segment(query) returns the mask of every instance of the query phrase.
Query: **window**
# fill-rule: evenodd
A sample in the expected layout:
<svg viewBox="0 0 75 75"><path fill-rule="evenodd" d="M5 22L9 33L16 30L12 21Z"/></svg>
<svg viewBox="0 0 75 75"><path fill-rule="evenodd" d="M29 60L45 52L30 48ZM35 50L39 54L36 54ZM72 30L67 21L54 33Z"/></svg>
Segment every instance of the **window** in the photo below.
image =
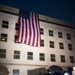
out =
<svg viewBox="0 0 75 75"><path fill-rule="evenodd" d="M18 69L14 69L13 71L13 75L20 75L19 72L19 70Z"/></svg>
<svg viewBox="0 0 75 75"><path fill-rule="evenodd" d="M20 51L14 51L14 59L20 59Z"/></svg>
<svg viewBox="0 0 75 75"><path fill-rule="evenodd" d="M6 50L4 49L0 49L0 58L6 58Z"/></svg>
<svg viewBox="0 0 75 75"><path fill-rule="evenodd" d="M71 35L67 33L67 39L71 40Z"/></svg>
<svg viewBox="0 0 75 75"><path fill-rule="evenodd" d="M28 52L27 55L27 59L29 60L33 60L33 53L32 52Z"/></svg>
<svg viewBox="0 0 75 75"><path fill-rule="evenodd" d="M18 36L16 35L15 34L15 38L14 42L17 43L18 43Z"/></svg>
<svg viewBox="0 0 75 75"><path fill-rule="evenodd" d="M70 63L74 63L74 57L72 56L70 56Z"/></svg>
<svg viewBox="0 0 75 75"><path fill-rule="evenodd" d="M50 43L50 48L54 48L54 42L52 41L48 42Z"/></svg>
<svg viewBox="0 0 75 75"><path fill-rule="evenodd" d="M40 61L45 61L45 54L44 53L40 53L39 56L40 56L39 60L40 58Z"/></svg>
<svg viewBox="0 0 75 75"><path fill-rule="evenodd" d="M54 62L56 61L55 56L55 54L51 54L50 57L51 57L51 61Z"/></svg>
<svg viewBox="0 0 75 75"><path fill-rule="evenodd" d="M65 56L63 55L59 56L61 57L61 62L65 62Z"/></svg>
<svg viewBox="0 0 75 75"><path fill-rule="evenodd" d="M43 36L44 32L43 28L40 28L40 34L42 34Z"/></svg>
<svg viewBox="0 0 75 75"><path fill-rule="evenodd" d="M71 50L72 50L72 44L68 44L68 49Z"/></svg>
<svg viewBox="0 0 75 75"><path fill-rule="evenodd" d="M16 23L15 30L18 30L18 23Z"/></svg>
<svg viewBox="0 0 75 75"><path fill-rule="evenodd" d="M51 30L49 30L49 36L53 36L53 31Z"/></svg>
<svg viewBox="0 0 75 75"><path fill-rule="evenodd" d="M1 37L0 40L4 42L7 42L7 34L1 33Z"/></svg>
<svg viewBox="0 0 75 75"><path fill-rule="evenodd" d="M2 24L2 28L8 28L9 21L8 23L8 21L4 21L3 19Z"/></svg>
<svg viewBox="0 0 75 75"><path fill-rule="evenodd" d="M59 47L60 49L64 49L64 44L60 42L59 43Z"/></svg>
<svg viewBox="0 0 75 75"><path fill-rule="evenodd" d="M58 37L60 38L64 37L62 35L62 32L58 32Z"/></svg>
<svg viewBox="0 0 75 75"><path fill-rule="evenodd" d="M44 40L41 40L41 46L44 46Z"/></svg>

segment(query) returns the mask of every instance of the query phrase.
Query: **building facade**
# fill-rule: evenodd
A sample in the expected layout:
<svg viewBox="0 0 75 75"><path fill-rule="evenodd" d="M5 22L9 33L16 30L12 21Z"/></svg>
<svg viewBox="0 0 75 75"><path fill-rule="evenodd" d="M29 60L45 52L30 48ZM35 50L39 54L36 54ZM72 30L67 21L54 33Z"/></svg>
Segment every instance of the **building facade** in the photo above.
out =
<svg viewBox="0 0 75 75"><path fill-rule="evenodd" d="M18 30L18 21L19 13L19 9L14 8L2 5L0 5L0 63L4 64L7 67L9 71L9 75L16 75L14 74L21 75L28 75L28 71L36 68L42 67L46 67L46 68L52 65L57 65L61 66L66 67L70 66L71 67L75 66L75 25L71 23L63 21L46 16L42 15L39 15L40 25L40 30L42 45L42 47L35 47L24 44L18 43L18 38L16 34Z"/></svg>

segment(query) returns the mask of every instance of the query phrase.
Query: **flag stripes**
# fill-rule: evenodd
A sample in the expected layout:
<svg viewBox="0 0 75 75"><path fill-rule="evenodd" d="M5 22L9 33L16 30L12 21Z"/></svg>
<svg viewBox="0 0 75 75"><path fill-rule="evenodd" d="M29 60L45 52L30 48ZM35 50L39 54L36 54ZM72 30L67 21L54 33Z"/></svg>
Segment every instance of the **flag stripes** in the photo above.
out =
<svg viewBox="0 0 75 75"><path fill-rule="evenodd" d="M40 48L40 30L39 19L39 15L35 13L30 12L30 14L29 18L21 17L20 15L19 20L19 29L18 30L19 42L27 44L33 46L39 46Z"/></svg>

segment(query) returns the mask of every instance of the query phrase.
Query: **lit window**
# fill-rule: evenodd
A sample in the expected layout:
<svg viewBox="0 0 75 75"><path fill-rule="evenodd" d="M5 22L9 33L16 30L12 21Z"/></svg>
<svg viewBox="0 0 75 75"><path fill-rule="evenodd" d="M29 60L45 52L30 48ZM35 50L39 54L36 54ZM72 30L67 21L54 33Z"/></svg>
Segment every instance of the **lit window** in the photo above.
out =
<svg viewBox="0 0 75 75"><path fill-rule="evenodd" d="M6 58L6 50L4 49L0 49L0 58Z"/></svg>
<svg viewBox="0 0 75 75"><path fill-rule="evenodd" d="M51 54L50 57L51 57L51 61L53 62L57 61L55 59L55 54Z"/></svg>
<svg viewBox="0 0 75 75"><path fill-rule="evenodd" d="M4 21L3 19L2 24L2 28L8 28L9 22L8 21Z"/></svg>
<svg viewBox="0 0 75 75"><path fill-rule="evenodd" d="M1 37L0 40L4 42L7 42L7 34L1 33Z"/></svg>
<svg viewBox="0 0 75 75"><path fill-rule="evenodd" d="M20 51L14 51L14 59L20 59Z"/></svg>
<svg viewBox="0 0 75 75"><path fill-rule="evenodd" d="M29 60L33 60L33 53L31 52L27 52L27 59Z"/></svg>
<svg viewBox="0 0 75 75"><path fill-rule="evenodd" d="M40 61L45 61L45 54L44 53L40 53L39 56Z"/></svg>

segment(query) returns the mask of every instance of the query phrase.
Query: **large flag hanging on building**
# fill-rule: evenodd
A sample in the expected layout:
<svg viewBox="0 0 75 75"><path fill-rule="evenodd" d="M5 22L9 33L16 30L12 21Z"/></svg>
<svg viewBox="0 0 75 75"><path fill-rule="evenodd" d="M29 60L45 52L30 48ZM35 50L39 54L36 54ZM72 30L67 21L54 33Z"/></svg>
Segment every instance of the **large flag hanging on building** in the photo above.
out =
<svg viewBox="0 0 75 75"><path fill-rule="evenodd" d="M20 10L19 15L19 25L18 32L19 40L17 40L21 43L27 44L32 46L36 46L40 47L40 41L41 43L40 39L41 41L40 36L40 30L39 19L39 15L35 13L29 12L22 10Z"/></svg>

